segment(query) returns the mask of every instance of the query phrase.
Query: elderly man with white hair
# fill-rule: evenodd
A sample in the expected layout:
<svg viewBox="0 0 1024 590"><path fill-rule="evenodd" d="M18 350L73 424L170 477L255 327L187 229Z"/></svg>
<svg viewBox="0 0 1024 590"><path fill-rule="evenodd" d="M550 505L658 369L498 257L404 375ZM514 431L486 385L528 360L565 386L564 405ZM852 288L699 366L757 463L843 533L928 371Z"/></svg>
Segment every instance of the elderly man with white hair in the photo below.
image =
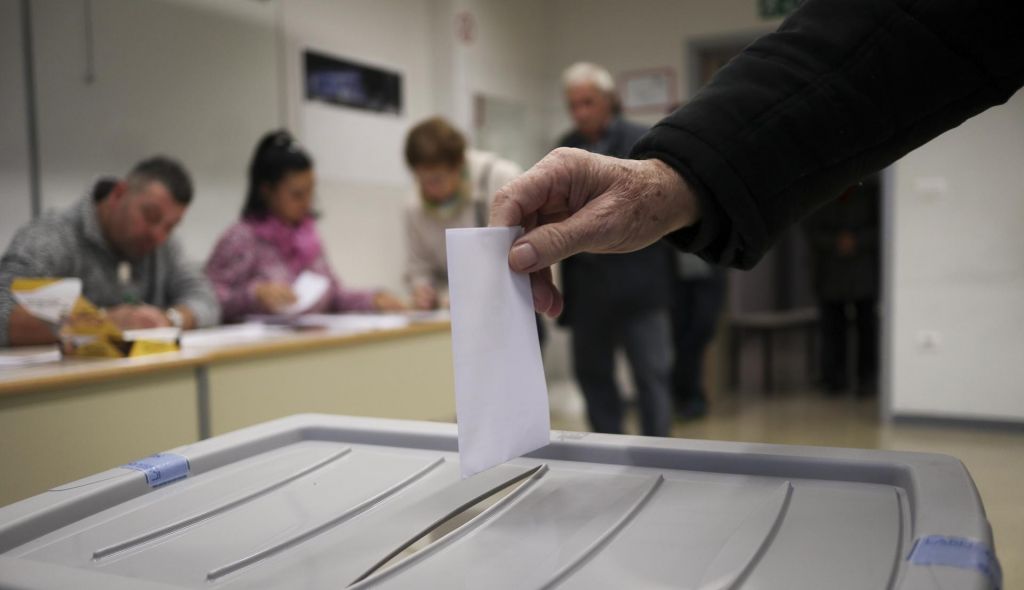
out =
<svg viewBox="0 0 1024 590"><path fill-rule="evenodd" d="M670 433L672 415L670 390L672 363L671 325L669 313L671 282L670 250L660 242L628 254L579 254L564 261L561 267L565 306L559 322L572 330L572 354L575 375L586 399L589 420L594 431L616 433L622 432L623 409L619 391L614 378L614 352L621 346L626 352L635 384L643 435L666 436ZM575 128L560 140L561 147L572 147L619 158L627 156L633 145L646 131L645 127L623 120L612 76L606 69L591 63L577 63L568 68L563 75L565 98Z"/></svg>

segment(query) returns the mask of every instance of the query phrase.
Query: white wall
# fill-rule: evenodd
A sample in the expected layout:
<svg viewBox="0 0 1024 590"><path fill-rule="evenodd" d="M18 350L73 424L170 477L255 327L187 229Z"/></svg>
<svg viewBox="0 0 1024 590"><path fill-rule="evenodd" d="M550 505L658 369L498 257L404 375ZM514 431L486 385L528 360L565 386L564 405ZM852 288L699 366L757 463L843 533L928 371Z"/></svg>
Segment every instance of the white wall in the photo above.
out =
<svg viewBox="0 0 1024 590"><path fill-rule="evenodd" d="M139 159L159 152L178 157L192 173L197 195L179 231L189 255L198 262L203 261L221 231L238 216L243 197L246 163L260 134L279 123L274 17L275 5L244 0L210 3L193 0L96 0L91 3L96 79L87 82L85 3L56 0L36 0L33 6L43 208L63 208L78 198L99 174L123 175Z"/></svg>
<svg viewBox="0 0 1024 590"><path fill-rule="evenodd" d="M545 100L548 95L552 71L550 57L554 44L556 22L551 16L549 9L550 3L545 0L534 0L511 2L499 0L478 0L464 3L478 25L475 41L459 45L465 56L467 94L474 98L481 95L522 107L525 115L525 125L523 129L509 131L521 134L525 149L519 163L527 168L544 156L551 148L547 133L549 114Z"/></svg>
<svg viewBox="0 0 1024 590"><path fill-rule="evenodd" d="M31 203L29 178L25 96L23 62L20 3L12 1L0 2L0 114L0 171L0 248L6 248L15 231L31 218Z"/></svg>
<svg viewBox="0 0 1024 590"><path fill-rule="evenodd" d="M98 174L123 174L139 157L158 152L179 156L194 174L198 197L178 232L196 262L204 260L221 230L236 218L244 195L246 163L260 133L284 123L296 133L316 159L321 230L328 253L343 280L350 285L403 290L404 241L400 209L413 195L413 185L402 159L403 138L410 125L437 112L450 116L471 136L472 96L477 92L509 99L528 106L533 158L545 153L544 118L537 111L543 87L544 17L541 0L512 4L495 1L429 0L354 0L341 4L327 0L282 0L260 3L243 0L209 3L198 0L98 0L93 2L95 81L86 83L86 4L43 0L34 3L43 208L60 208L76 200ZM403 75L404 108L400 117L304 102L302 81L302 51L308 48L398 71ZM462 9L476 13L480 31L477 41L467 46L455 40L454 15ZM4 68L17 68L21 50L4 53ZM18 101L24 92L20 84L9 91L5 82L3 100ZM27 220L27 214L16 218L12 207L11 229ZM23 174L27 167L14 157L11 169ZM17 43L16 29L3 42ZM4 20L6 27L18 24L14 18ZM5 142L22 139L6 133Z"/></svg>
<svg viewBox="0 0 1024 590"><path fill-rule="evenodd" d="M412 124L435 113L433 86L433 36L431 2L392 0L354 0L341 4L328 0L285 0L283 13L289 122L315 159L318 179L317 206L322 213L320 231L334 268L345 284L361 287L383 287L403 293L404 239L401 212L403 204L413 195L411 178L405 167L402 152L405 134ZM399 72L402 76L403 109L400 116L305 102L303 83L303 51L307 49Z"/></svg>
<svg viewBox="0 0 1024 590"><path fill-rule="evenodd" d="M545 22L540 0L511 3L494 0L349 1L342 7L329 0L285 0L283 13L290 123L317 160L318 206L323 214L319 225L333 263L342 280L354 286L382 286L403 293L404 239L400 213L405 202L415 197L413 184L401 154L407 129L427 116L443 114L472 137L472 97L479 92L527 105L530 123L528 133L533 160L544 154L544 118L540 110L545 79ZM403 77L403 113L398 117L314 103L304 103L302 85L302 51L307 48L400 72ZM463 11L471 11L478 25L476 40L468 45L455 37L455 15Z"/></svg>
<svg viewBox="0 0 1024 590"><path fill-rule="evenodd" d="M402 160L401 147L407 128L414 122L434 112L431 53L433 42L431 35L429 3L397 0L352 0L342 6L330 0L285 0L284 15L287 36L290 98L301 102L292 122L317 157L321 176L335 177L349 182L401 186L408 185L408 176ZM403 107L401 116L304 102L302 79L302 50L308 49L399 72L402 76Z"/></svg>
<svg viewBox="0 0 1024 590"><path fill-rule="evenodd" d="M892 207L893 264L890 291L893 295L891 338L891 407L894 414L1024 420L1024 165L1024 92L1019 92L1008 104L994 108L906 156L894 167Z"/></svg>
<svg viewBox="0 0 1024 590"><path fill-rule="evenodd" d="M757 14L757 3L751 0L587 0L557 0L549 5L554 29L552 53L547 60L550 70L548 110L552 118L549 124L549 137L552 142L569 128L569 121L565 113L559 79L562 70L578 60L592 61L607 67L617 79L623 72L668 66L675 72L680 98L684 100L693 94L688 77L690 43L715 38L734 38L738 35L752 37L774 30L780 21L764 21ZM628 117L651 125L661 119L662 115L653 113Z"/></svg>

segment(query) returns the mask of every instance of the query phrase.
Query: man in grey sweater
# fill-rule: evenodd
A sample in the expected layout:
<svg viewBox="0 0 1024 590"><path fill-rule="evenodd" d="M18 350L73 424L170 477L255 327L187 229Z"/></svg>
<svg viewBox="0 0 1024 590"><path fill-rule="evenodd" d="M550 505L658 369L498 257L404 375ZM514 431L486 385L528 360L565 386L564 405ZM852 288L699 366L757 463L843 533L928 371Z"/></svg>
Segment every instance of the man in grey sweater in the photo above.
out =
<svg viewBox="0 0 1024 590"><path fill-rule="evenodd" d="M19 230L0 261L0 346L8 346L51 343L57 340L53 328L30 314L13 300L11 284L15 278L79 277L83 284L83 296L105 310L108 316L123 329L175 326L185 329L218 324L220 312L215 296L204 277L185 262L180 246L170 235L183 216L192 198L192 185L188 174L178 162L164 157L154 157L141 162L122 180L101 179L85 197L65 211L47 213Z"/></svg>

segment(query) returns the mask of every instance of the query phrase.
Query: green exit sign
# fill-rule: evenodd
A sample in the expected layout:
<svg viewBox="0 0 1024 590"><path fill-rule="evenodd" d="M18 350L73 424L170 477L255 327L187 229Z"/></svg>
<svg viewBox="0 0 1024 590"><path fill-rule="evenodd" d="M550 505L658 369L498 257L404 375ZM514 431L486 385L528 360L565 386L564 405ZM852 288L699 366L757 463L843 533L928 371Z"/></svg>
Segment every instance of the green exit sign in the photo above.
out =
<svg viewBox="0 0 1024 590"><path fill-rule="evenodd" d="M798 7L804 0L758 0L759 13L762 18L770 18L783 17L788 15Z"/></svg>

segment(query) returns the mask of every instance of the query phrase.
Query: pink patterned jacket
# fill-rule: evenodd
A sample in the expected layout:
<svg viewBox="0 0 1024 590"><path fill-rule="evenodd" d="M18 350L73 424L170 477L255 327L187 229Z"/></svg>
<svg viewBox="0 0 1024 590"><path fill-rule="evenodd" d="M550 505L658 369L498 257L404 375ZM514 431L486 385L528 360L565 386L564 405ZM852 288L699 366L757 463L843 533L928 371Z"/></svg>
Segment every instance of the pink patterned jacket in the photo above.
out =
<svg viewBox="0 0 1024 590"><path fill-rule="evenodd" d="M326 276L330 281L328 292L306 313L323 313L347 311L368 311L373 309L374 291L345 289L331 270L325 255L317 248L315 255L298 267L293 256L289 258L280 245L262 237L251 221L242 220L229 227L220 238L205 267L205 272L213 286L222 309L224 322L236 322L244 320L247 315L272 312L262 307L253 294L255 285L264 282L292 284L302 271L307 270ZM316 232L311 226L308 231Z"/></svg>

